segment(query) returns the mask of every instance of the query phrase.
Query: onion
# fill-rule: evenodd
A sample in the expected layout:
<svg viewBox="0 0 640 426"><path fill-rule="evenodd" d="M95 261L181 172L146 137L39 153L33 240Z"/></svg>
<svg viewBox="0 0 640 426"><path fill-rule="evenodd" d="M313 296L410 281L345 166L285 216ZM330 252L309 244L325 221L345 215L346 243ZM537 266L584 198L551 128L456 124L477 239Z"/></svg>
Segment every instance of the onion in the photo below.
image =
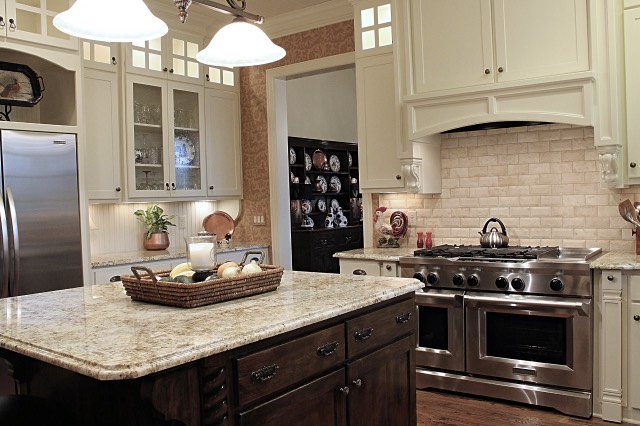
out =
<svg viewBox="0 0 640 426"><path fill-rule="evenodd" d="M217 275L220 277L224 276L223 275L224 270L225 270L230 267L234 267L237 268L240 266L235 262L231 261L227 261L218 267L217 271Z"/></svg>
<svg viewBox="0 0 640 426"><path fill-rule="evenodd" d="M245 265L242 269L242 273L244 274L248 274L253 273L262 272L261 268L255 261L251 261L251 262Z"/></svg>
<svg viewBox="0 0 640 426"><path fill-rule="evenodd" d="M239 274L240 272L240 268L236 266L235 267L231 266L224 269L222 273L222 278L228 278L233 277Z"/></svg>

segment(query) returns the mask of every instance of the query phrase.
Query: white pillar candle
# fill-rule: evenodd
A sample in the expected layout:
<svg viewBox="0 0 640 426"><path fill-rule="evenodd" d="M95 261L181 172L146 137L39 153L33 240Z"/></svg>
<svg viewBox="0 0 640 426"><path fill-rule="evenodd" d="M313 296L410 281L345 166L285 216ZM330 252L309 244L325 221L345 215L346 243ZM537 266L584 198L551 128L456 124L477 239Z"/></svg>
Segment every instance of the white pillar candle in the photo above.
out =
<svg viewBox="0 0 640 426"><path fill-rule="evenodd" d="M195 243L189 244L189 260L191 264L191 269L195 271L200 271L211 270L213 267L215 262L214 257L214 243L209 243L206 242L202 243Z"/></svg>

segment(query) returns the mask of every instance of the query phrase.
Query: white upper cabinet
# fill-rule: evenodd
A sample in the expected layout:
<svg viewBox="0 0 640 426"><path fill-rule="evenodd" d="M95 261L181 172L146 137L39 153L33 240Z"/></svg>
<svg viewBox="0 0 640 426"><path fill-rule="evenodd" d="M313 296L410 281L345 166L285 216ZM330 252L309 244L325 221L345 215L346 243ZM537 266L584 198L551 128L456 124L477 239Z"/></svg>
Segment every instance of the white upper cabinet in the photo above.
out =
<svg viewBox="0 0 640 426"><path fill-rule="evenodd" d="M53 18L59 13L68 9L73 2L69 0L0 0L0 42L4 36L8 40L13 40L25 41L76 50L78 49L78 39L60 31L53 26Z"/></svg>
<svg viewBox="0 0 640 426"><path fill-rule="evenodd" d="M115 72L119 71L118 65L120 61L119 54L119 44L96 41L82 40L81 44L81 48L84 68L99 69L111 72Z"/></svg>
<svg viewBox="0 0 640 426"><path fill-rule="evenodd" d="M196 54L202 49L202 40L199 36L195 36L170 30L167 35L160 38L142 42L130 43L126 44L126 72L142 74L154 77L167 78L171 80L200 84L204 81L202 65L195 58Z"/></svg>
<svg viewBox="0 0 640 426"><path fill-rule="evenodd" d="M425 93L451 89L472 88L484 85L553 76L589 70L588 0L411 0L410 5L412 32L412 65L414 80L413 93Z"/></svg>
<svg viewBox="0 0 640 426"><path fill-rule="evenodd" d="M625 54L626 82L627 130L627 168L628 178L631 179L631 183L640 183L640 119L640 82L637 78L630 78L633 76L638 76L640 72L640 53L637 46L640 42L640 8L629 9L624 11Z"/></svg>
<svg viewBox="0 0 640 426"><path fill-rule="evenodd" d="M214 199L242 198L242 163L240 127L240 106L239 93L212 89L206 89L205 94L206 150L207 165L206 169L207 187L207 196Z"/></svg>

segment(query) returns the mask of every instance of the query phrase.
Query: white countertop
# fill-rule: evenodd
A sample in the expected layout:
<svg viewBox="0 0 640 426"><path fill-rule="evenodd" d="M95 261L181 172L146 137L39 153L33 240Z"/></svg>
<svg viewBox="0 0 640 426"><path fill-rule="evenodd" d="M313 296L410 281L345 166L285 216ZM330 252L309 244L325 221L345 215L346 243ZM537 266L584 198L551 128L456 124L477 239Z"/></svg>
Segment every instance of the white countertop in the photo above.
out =
<svg viewBox="0 0 640 426"><path fill-rule="evenodd" d="M633 270L640 270L640 257L634 253L612 252L607 252L590 263L591 269L610 269Z"/></svg>
<svg viewBox="0 0 640 426"><path fill-rule="evenodd" d="M360 309L419 289L424 285L414 279L330 274L285 271L281 284L276 291L196 308L185 309L132 301L125 293L121 283L104 284L17 297L0 300L0 347L101 380L111 380L136 378L219 353Z"/></svg>

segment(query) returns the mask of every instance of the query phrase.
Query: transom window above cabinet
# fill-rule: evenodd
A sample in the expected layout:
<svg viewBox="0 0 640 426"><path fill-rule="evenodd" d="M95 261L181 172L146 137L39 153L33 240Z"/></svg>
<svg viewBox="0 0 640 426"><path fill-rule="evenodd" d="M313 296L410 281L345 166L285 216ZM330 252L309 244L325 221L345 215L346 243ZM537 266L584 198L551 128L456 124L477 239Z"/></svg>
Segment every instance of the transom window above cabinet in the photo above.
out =
<svg viewBox="0 0 640 426"><path fill-rule="evenodd" d="M99 42L83 40L82 45L82 50L83 62L85 67L103 69L112 71L116 71L116 66L118 63L117 50L117 44L111 43Z"/></svg>
<svg viewBox="0 0 640 426"><path fill-rule="evenodd" d="M170 32L165 37L145 41L132 43L127 45L127 61L126 68L128 72L168 78L174 80L180 80L186 82L202 82L202 65L195 59L196 55L202 48L202 39L175 32Z"/></svg>
<svg viewBox="0 0 640 426"><path fill-rule="evenodd" d="M236 82L235 71L231 68L226 68L214 66L206 66L207 72L205 76L207 82L214 86L219 86L223 88L230 88L236 86Z"/></svg>
<svg viewBox="0 0 640 426"><path fill-rule="evenodd" d="M369 51L376 51L382 48L392 46L393 42L392 27L392 10L391 5L387 0L382 1L365 1L355 4L356 30L356 49L358 52Z"/></svg>

